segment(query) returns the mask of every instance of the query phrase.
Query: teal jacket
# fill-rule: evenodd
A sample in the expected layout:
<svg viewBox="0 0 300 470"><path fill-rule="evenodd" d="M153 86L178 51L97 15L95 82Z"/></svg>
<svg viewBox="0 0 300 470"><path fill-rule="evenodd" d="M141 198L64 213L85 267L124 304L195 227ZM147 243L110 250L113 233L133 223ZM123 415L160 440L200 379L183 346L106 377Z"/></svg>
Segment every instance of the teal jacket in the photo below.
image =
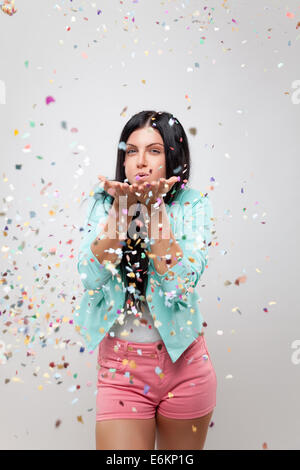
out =
<svg viewBox="0 0 300 470"><path fill-rule="evenodd" d="M183 352L195 339L203 329L203 320L199 307L199 296L195 289L206 267L208 258L208 248L211 243L211 227L213 219L212 207L209 197L201 193L197 190L185 187L170 204L166 204L166 211L168 215L172 231L183 252L183 256L163 275L157 273L154 264L153 259L149 256L148 279L146 291L146 299L156 327L157 327L173 363L180 357ZM108 199L103 203L102 196L103 188L99 187L88 200L88 206L78 258L77 268L85 290L74 317L74 321L77 331L84 336L89 351L93 351L111 327L120 313L124 312L123 308L125 300L126 288L121 278L118 262L104 265L100 263L91 250L90 246L93 240L100 234L108 216L107 212L111 206ZM151 250L151 241L148 237L144 239L146 250Z"/></svg>

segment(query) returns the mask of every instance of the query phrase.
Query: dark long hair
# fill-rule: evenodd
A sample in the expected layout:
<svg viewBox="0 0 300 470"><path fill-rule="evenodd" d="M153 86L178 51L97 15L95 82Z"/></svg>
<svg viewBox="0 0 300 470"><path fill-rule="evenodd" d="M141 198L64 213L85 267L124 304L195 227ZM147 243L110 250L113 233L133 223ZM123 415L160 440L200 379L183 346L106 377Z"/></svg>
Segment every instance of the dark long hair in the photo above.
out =
<svg viewBox="0 0 300 470"><path fill-rule="evenodd" d="M131 133L138 129L146 127L152 127L159 131L164 143L164 147L166 163L166 179L175 176L179 176L180 180L176 182L164 198L165 204L170 204L189 180L191 163L188 140L185 132L179 121L171 114L167 112L158 112L150 110L151 111L142 111L132 116L123 129L119 141L115 174L115 181L131 183L126 179L125 170L126 143ZM126 303L129 304L128 297L134 298L141 301L147 300L145 296L148 279L148 267L149 261L145 251L145 245L142 241L144 236L140 236L133 240L127 231L127 240L122 242L123 257L120 263L120 267L123 283L125 280L126 292ZM112 206L114 199L115 198L105 191L101 194L103 197L103 204L107 197ZM131 224L139 215L138 211L132 218ZM139 232L139 227L135 226L135 231ZM128 276L128 273L135 273L134 278L132 275ZM130 287L131 293L129 292L128 287Z"/></svg>

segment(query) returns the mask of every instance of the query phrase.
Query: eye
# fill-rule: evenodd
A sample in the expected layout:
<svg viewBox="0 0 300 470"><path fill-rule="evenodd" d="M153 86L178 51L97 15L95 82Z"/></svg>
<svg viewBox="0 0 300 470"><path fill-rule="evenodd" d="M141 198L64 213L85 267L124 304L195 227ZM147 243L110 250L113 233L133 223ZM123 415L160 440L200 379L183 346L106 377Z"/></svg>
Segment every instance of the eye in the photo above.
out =
<svg viewBox="0 0 300 470"><path fill-rule="evenodd" d="M135 152L135 150L133 149L131 149L127 151L127 154L130 154L130 152ZM157 149L150 149L153 151L158 153L159 155L160 151Z"/></svg>

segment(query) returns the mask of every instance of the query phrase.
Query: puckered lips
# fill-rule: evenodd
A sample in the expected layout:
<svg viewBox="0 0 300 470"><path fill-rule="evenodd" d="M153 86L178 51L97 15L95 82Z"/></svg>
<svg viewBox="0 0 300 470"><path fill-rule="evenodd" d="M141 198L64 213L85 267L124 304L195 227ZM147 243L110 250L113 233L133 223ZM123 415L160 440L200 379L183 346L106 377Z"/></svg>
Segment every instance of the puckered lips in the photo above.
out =
<svg viewBox="0 0 300 470"><path fill-rule="evenodd" d="M144 172L141 172L137 173L135 177L137 179L135 180L146 179L148 176L149 178L149 173Z"/></svg>

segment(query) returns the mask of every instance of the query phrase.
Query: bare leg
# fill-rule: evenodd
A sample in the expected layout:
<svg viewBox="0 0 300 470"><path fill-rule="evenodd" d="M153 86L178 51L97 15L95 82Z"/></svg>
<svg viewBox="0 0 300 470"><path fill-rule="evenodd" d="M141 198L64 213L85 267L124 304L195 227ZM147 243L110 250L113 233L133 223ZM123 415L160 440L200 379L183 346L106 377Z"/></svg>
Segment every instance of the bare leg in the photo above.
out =
<svg viewBox="0 0 300 470"><path fill-rule="evenodd" d="M155 417L148 419L114 419L98 421L96 423L96 450L154 450L155 442L155 428L156 424Z"/></svg>
<svg viewBox="0 0 300 470"><path fill-rule="evenodd" d="M157 421L157 450L183 450L187 449L192 450L203 450L207 434L209 424L214 410L213 410L208 414L199 418L189 419L171 419L158 414L156 415Z"/></svg>

